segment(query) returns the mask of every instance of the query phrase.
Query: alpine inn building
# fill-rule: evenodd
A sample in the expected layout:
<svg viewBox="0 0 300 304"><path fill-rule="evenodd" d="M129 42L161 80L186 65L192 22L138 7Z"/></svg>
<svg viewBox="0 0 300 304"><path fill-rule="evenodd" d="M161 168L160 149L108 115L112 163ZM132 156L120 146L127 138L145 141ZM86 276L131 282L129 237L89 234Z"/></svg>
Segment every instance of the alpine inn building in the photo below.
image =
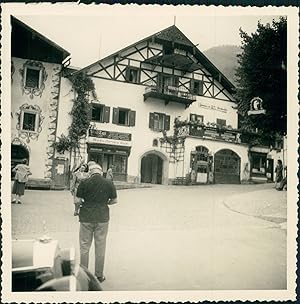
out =
<svg viewBox="0 0 300 304"><path fill-rule="evenodd" d="M110 165L114 165L114 178L121 181L166 184L184 182L193 172L195 184L216 183L238 183L247 181L253 176L263 181L267 180L266 175L269 147L249 147L248 142L242 142L239 134L236 130L238 126L238 117L235 100L233 96L234 86L177 27L173 25L98 61L76 72L83 72L93 80L96 90L97 100L92 100L92 120L88 134L81 146L81 158L86 161L93 160L102 165L105 174ZM58 125L58 134L67 134L65 114L71 110L70 85L68 79L62 79ZM200 122L204 127L180 127L176 149L164 139L163 132L168 136L173 136L174 120ZM218 131L220 126L226 128L224 132Z"/></svg>
<svg viewBox="0 0 300 304"><path fill-rule="evenodd" d="M98 61L78 71L70 70L74 73L83 72L92 79L95 85L97 100L91 98L92 108L92 119L86 138L81 141L80 154L73 158L68 151L62 154L57 152L54 143L58 141L61 134L67 135L71 120L70 112L73 104L74 92L67 76L70 53L12 16L12 77L11 135L12 167L25 158L29 161L32 174L28 184L38 186L54 188L68 188L71 169L81 161L94 160L102 166L105 174L109 166L113 165L115 180L139 183L169 184L187 182L191 177L194 184L247 182L251 179L266 181L273 178L274 168L274 152L271 160L269 147L261 146L250 147L247 142L243 142L238 131L238 116L234 96L234 86L175 25L169 27ZM176 129L176 145L169 140L174 134L174 121L187 122Z"/></svg>

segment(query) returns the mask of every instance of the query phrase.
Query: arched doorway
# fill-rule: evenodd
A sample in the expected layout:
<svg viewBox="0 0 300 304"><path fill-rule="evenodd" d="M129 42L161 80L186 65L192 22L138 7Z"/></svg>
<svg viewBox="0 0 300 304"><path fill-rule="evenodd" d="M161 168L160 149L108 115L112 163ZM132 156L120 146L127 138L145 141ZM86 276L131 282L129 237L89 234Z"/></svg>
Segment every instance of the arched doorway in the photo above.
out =
<svg viewBox="0 0 300 304"><path fill-rule="evenodd" d="M27 148L25 146L21 145L11 144L11 169L12 169L18 164L22 163L22 161L26 158L29 163L29 152ZM11 174L13 178L13 173L11 173Z"/></svg>
<svg viewBox="0 0 300 304"><path fill-rule="evenodd" d="M240 183L240 157L233 151L229 149L222 149L215 154L214 159L214 177L215 183L230 184L236 184Z"/></svg>
<svg viewBox="0 0 300 304"><path fill-rule="evenodd" d="M162 157L155 153L150 153L142 157L141 164L141 182L143 183L162 184L163 182L163 164L164 162Z"/></svg>

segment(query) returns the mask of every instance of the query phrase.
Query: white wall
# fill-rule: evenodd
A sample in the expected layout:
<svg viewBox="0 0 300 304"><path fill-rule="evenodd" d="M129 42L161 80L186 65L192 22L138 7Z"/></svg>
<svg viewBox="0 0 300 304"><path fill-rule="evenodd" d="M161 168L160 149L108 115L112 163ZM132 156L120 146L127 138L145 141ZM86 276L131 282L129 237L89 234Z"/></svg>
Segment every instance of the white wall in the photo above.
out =
<svg viewBox="0 0 300 304"><path fill-rule="evenodd" d="M132 147L128 162L128 176L140 176L140 162L143 155L147 152L151 150L159 151L168 157L165 151L157 147L152 147L153 139L162 137L162 133L153 131L149 127L149 112L161 112L170 115L170 130L167 135L173 135L173 122L176 117L181 116L182 119L189 118L189 113L204 115L204 122L216 122L216 118L226 119L227 124L233 127L237 127L237 116L236 111L231 107L235 104L231 102L209 99L210 98L199 97L195 103L187 109L182 104L171 102L165 106L164 100L148 98L145 102L143 96L145 88L144 86L96 78L92 78L95 84L98 99L101 103L111 107L110 112L110 123L96 123L96 128L101 130L123 132L132 134ZM136 122L135 127L121 126L112 123L112 117L113 107L122 107L129 108L136 111ZM241 167L244 168L244 164L248 161L246 147L220 142L207 141L209 150L216 151L222 147L227 147L237 152L241 156L242 162ZM195 146L200 144L201 139L189 139L186 149L188 155ZM169 177L172 178L176 176L175 164L169 164ZM186 156L185 172L188 173L189 161ZM210 108L199 107L199 102L206 105ZM211 109L211 105L215 105L215 109ZM64 103L62 98L60 106ZM221 112L218 108L225 112Z"/></svg>
<svg viewBox="0 0 300 304"><path fill-rule="evenodd" d="M231 125L233 128L237 128L238 122L237 110L234 109L235 103L227 101L219 100L205 97L201 96L197 96L196 99L197 99L185 112L186 114L193 113L197 113L204 116L204 123L206 124L207 122L212 123L212 122L216 123L217 118L226 120L226 126Z"/></svg>
<svg viewBox="0 0 300 304"><path fill-rule="evenodd" d="M56 99L54 99L60 87L55 87L53 86L59 83L59 72L62 65L42 62L47 74L47 78L45 82L45 87L41 96L33 96L33 98L22 92L23 80L19 69L23 69L23 64L28 60L13 57L12 59L15 71L12 76L12 94L11 111L12 115L11 124L11 129L12 141L16 136L29 147L30 153L29 164L32 174L31 178L38 178L42 179L46 178L50 178L50 174L52 165L51 151L49 143L55 139L50 133L49 128L53 128L53 119L57 115L56 106ZM38 105L42 111L43 121L41 127L42 128L37 139L27 138L23 138L22 132L17 130L18 116L17 114L20 108L23 104L34 105Z"/></svg>

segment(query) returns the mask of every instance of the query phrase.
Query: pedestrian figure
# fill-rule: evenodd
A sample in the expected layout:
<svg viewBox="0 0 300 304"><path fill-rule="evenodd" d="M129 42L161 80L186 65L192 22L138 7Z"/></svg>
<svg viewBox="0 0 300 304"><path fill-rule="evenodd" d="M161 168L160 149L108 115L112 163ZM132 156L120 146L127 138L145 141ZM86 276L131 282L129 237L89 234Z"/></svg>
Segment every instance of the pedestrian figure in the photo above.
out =
<svg viewBox="0 0 300 304"><path fill-rule="evenodd" d="M281 181L279 185L276 189L279 191L281 191L285 189L286 191L287 189L287 167L285 167L285 176Z"/></svg>
<svg viewBox="0 0 300 304"><path fill-rule="evenodd" d="M23 159L22 163L17 165L12 171L15 173L15 180L13 186L12 193L14 196L14 200L13 198L12 203L16 203L20 204L22 203L20 199L24 194L25 190L26 183L28 180L28 176L32 174L28 165L28 163L27 159Z"/></svg>
<svg viewBox="0 0 300 304"><path fill-rule="evenodd" d="M113 170L111 169L113 169L112 165L110 165L108 170L107 171L106 175L106 179L113 181Z"/></svg>
<svg viewBox="0 0 300 304"><path fill-rule="evenodd" d="M196 172L193 168L191 171L191 182L193 186L196 182Z"/></svg>
<svg viewBox="0 0 300 304"><path fill-rule="evenodd" d="M89 169L90 177L82 181L77 188L77 204L81 204L79 215L80 227L79 237L80 245L80 263L84 266L88 268L89 262L89 251L94 238L95 252L95 275L101 283L105 280L103 273L105 256L106 242L109 220L109 205L117 203L117 196L116 189L113 183L103 178L103 172L101 166L100 166L94 162L92 163L88 163Z"/></svg>
<svg viewBox="0 0 300 304"><path fill-rule="evenodd" d="M275 179L275 189L279 183L282 181L283 177L283 165L281 160L280 159L277 161L277 165L275 169L276 176Z"/></svg>
<svg viewBox="0 0 300 304"><path fill-rule="evenodd" d="M77 216L80 208L80 205L76 204L76 195L77 189L82 180L86 179L89 175L87 171L88 171L88 167L87 164L83 163L82 163L74 170L73 175L72 182L70 188L71 194L73 195L74 201L74 205L75 209L74 212L74 216Z"/></svg>

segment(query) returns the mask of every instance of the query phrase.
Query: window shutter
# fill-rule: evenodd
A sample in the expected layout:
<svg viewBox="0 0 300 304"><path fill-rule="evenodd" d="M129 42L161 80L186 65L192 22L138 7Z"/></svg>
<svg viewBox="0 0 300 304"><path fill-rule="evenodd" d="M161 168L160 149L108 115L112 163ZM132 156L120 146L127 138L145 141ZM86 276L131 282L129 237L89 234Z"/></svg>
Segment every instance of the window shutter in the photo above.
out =
<svg viewBox="0 0 300 304"><path fill-rule="evenodd" d="M199 95L203 95L203 81L199 81L199 92L198 93Z"/></svg>
<svg viewBox="0 0 300 304"><path fill-rule="evenodd" d="M114 124L118 124L119 120L119 109L117 108L113 108L113 118L112 123Z"/></svg>
<svg viewBox="0 0 300 304"><path fill-rule="evenodd" d="M108 106L104 106L103 122L105 123L109 123L110 115L110 107Z"/></svg>
<svg viewBox="0 0 300 304"><path fill-rule="evenodd" d="M149 113L149 127L150 129L154 129L154 113Z"/></svg>
<svg viewBox="0 0 300 304"><path fill-rule="evenodd" d="M194 82L193 78L190 82L190 93L193 94L194 94Z"/></svg>
<svg viewBox="0 0 300 304"><path fill-rule="evenodd" d="M130 77L130 67L128 66L126 67L125 76L125 80L128 81L129 81Z"/></svg>
<svg viewBox="0 0 300 304"><path fill-rule="evenodd" d="M166 131L170 130L170 115L165 115L165 121L164 128Z"/></svg>
<svg viewBox="0 0 300 304"><path fill-rule="evenodd" d="M135 123L136 111L129 111L129 126L135 126Z"/></svg>

